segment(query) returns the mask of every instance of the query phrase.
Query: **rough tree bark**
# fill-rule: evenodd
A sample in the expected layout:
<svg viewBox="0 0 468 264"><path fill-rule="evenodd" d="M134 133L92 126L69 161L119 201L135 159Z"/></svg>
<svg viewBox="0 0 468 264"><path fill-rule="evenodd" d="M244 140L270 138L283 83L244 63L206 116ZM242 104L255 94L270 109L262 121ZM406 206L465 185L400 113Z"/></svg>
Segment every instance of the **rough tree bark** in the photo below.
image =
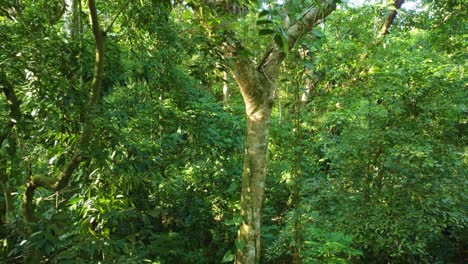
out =
<svg viewBox="0 0 468 264"><path fill-rule="evenodd" d="M283 48L273 44L259 65L255 65L253 61L240 55L237 56L233 66L234 77L241 91L245 105L247 118L246 145L243 168L241 202L241 214L243 220L238 235L238 247L235 264L248 264L259 263L261 244L260 240L261 220L261 213L265 188L265 180L267 171L268 151L269 130L275 91L275 82L280 72L280 66L286 55ZM285 30L287 39L288 50L292 49L297 41L319 23L337 7L334 0L321 0L319 5L313 5L304 11L303 16Z"/></svg>

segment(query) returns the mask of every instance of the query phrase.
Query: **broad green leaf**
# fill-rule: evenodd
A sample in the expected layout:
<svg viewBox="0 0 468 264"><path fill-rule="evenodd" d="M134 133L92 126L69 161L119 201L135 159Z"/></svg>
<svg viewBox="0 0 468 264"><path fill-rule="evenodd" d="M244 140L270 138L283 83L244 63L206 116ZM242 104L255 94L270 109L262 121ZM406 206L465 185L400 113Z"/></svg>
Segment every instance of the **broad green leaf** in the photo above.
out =
<svg viewBox="0 0 468 264"><path fill-rule="evenodd" d="M236 239L235 242L236 248L239 250L243 250L244 246L245 248L245 243L242 241L240 241Z"/></svg>
<svg viewBox="0 0 468 264"><path fill-rule="evenodd" d="M231 250L228 250L224 255L222 261L222 263L230 262L234 260L235 255L233 254Z"/></svg>
<svg viewBox="0 0 468 264"><path fill-rule="evenodd" d="M272 29L260 29L259 31L259 35L270 35L276 33L276 31Z"/></svg>

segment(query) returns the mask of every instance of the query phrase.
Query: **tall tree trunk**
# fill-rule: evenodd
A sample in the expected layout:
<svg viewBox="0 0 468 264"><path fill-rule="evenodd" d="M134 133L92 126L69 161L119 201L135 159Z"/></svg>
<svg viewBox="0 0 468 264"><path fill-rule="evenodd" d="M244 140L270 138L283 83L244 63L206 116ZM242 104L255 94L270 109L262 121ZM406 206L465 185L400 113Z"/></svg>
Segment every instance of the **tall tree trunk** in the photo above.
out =
<svg viewBox="0 0 468 264"><path fill-rule="evenodd" d="M269 132L272 107L274 102L275 82L280 72L280 65L286 56L285 49L291 50L299 39L333 11L336 7L335 1L329 0L321 0L320 6L314 5L310 6L296 22L286 29L287 48L273 44L259 65L255 65L252 60L239 55L233 66L234 77L241 91L246 108L247 124L242 182L241 201L241 213L243 222L239 228L236 259L235 264L252 264L259 263L261 244L261 213L264 196L267 169Z"/></svg>
<svg viewBox="0 0 468 264"><path fill-rule="evenodd" d="M268 143L271 114L273 103L273 98L274 86L250 63L242 61L234 64L234 74L237 82L240 87L245 104L247 117L246 146L244 158L241 199L241 213L243 221L238 234L239 246L237 254L236 263L258 263L260 256L260 239L261 215L265 186L265 179L267 170L268 154Z"/></svg>

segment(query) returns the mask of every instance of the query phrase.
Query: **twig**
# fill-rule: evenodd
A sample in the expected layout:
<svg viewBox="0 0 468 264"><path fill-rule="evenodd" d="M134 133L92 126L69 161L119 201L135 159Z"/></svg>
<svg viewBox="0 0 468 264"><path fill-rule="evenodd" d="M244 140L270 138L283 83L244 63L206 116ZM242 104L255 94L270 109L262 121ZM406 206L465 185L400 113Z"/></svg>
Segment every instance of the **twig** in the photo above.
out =
<svg viewBox="0 0 468 264"><path fill-rule="evenodd" d="M104 34L107 34L108 32L111 28L124 9L130 2L130 0L129 0L123 4L115 16L112 21L109 25L104 32Z"/></svg>

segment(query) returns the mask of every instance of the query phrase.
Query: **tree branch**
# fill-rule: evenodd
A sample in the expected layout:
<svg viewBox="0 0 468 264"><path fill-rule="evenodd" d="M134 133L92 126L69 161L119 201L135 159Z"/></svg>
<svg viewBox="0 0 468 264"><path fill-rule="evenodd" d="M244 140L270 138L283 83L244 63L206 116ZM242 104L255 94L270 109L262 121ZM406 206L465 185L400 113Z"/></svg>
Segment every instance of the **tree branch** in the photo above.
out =
<svg viewBox="0 0 468 264"><path fill-rule="evenodd" d="M130 2L130 0L126 0L128 1L124 3L121 7L117 13L114 17L113 19L104 32L104 34L107 34L112 27L116 20L120 15L124 9L126 7L127 7Z"/></svg>
<svg viewBox="0 0 468 264"><path fill-rule="evenodd" d="M336 9L336 3L332 0L322 0L319 6L313 5L308 8L300 19L288 28L286 30L288 50L291 50L295 46L296 42L318 24L333 11ZM286 55L283 48L274 43L272 49L264 57L261 64L257 67L257 69L266 73L273 81L277 75L281 62L285 59Z"/></svg>
<svg viewBox="0 0 468 264"><path fill-rule="evenodd" d="M394 5L395 9L390 12L382 26L380 32L379 30L379 34L375 37L374 41L369 43L367 49L367 50L371 50L379 45L384 41L385 37L389 32L388 30L393 23L398 11L401 7L404 2L404 0L395 0ZM367 51L360 56L360 61L364 61L369 56L369 52ZM365 65L366 64L361 64L361 67Z"/></svg>
<svg viewBox="0 0 468 264"><path fill-rule="evenodd" d="M389 31L388 31L394 20L398 12L398 8L399 10L404 2L404 0L395 0L394 5L394 9L392 9L386 20L385 20L377 37L377 39L380 39L389 33Z"/></svg>
<svg viewBox="0 0 468 264"><path fill-rule="evenodd" d="M100 29L95 0L89 0L88 4L90 12L90 18L92 27L92 31L94 36L96 46L96 50L94 72L94 76L92 81L90 101L89 102L89 108L93 108L97 103L100 93L103 76L103 72L104 48L105 34ZM93 109L88 109L88 112L92 110Z"/></svg>
<svg viewBox="0 0 468 264"><path fill-rule="evenodd" d="M2 89L5 96L10 109L10 119L4 127L0 135L0 146L8 136L11 130L16 123L20 120L21 116L20 103L16 95L13 85L8 81L4 72L0 72L0 83L3 87Z"/></svg>
<svg viewBox="0 0 468 264"><path fill-rule="evenodd" d="M307 33L313 28L321 22L326 17L332 12L336 9L336 5L335 1L331 0L323 0L319 7L315 6L309 7L302 17L302 18L288 28L286 32L288 37L288 48L292 49L297 41L298 40Z"/></svg>
<svg viewBox="0 0 468 264"><path fill-rule="evenodd" d="M62 1L62 6L57 12L54 17L50 19L50 23L51 25L55 25L63 16L66 10L67 5L65 0Z"/></svg>
<svg viewBox="0 0 468 264"><path fill-rule="evenodd" d="M0 14L2 14L9 18L9 19L13 21L15 20L14 16L12 16L8 10L3 7L0 7Z"/></svg>

